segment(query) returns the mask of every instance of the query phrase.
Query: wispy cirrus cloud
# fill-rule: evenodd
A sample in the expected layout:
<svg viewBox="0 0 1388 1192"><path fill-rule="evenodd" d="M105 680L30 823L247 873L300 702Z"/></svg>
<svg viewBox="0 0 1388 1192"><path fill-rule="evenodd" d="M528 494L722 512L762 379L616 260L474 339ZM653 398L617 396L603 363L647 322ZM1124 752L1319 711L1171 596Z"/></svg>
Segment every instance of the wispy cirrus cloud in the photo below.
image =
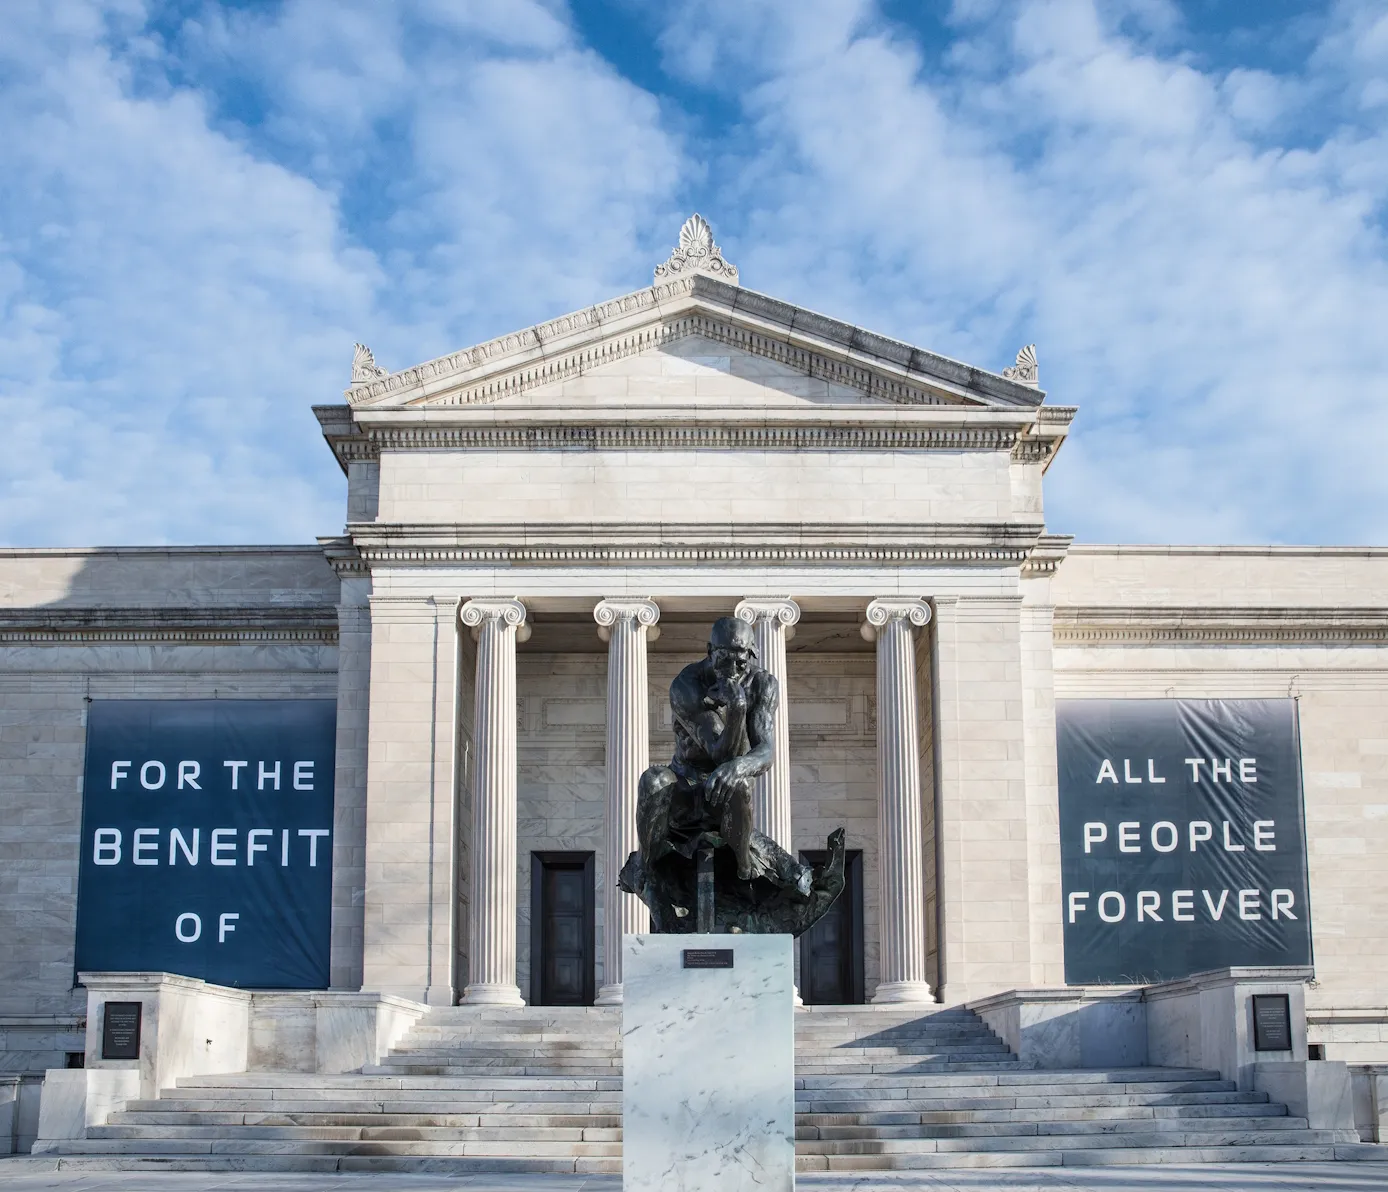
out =
<svg viewBox="0 0 1388 1192"><path fill-rule="evenodd" d="M1050 399L1082 407L1073 437L1048 477L1048 522L1090 540L1383 542L1387 525L1380 339L1388 318L1385 211L1388 194L1388 15L1364 0L1230 32L1167 0L961 1L929 28L896 0L698 0L684 4L594 3L290 0L271 6L36 1L12 6L0 103L14 133L0 193L0 395L17 449L0 482L0 533L11 542L304 540L342 524L342 483L307 410L341 391L352 339L364 337L397 368L644 283L689 208L703 209L749 285L989 367L1002 368L1022 342L1037 340Z"/></svg>

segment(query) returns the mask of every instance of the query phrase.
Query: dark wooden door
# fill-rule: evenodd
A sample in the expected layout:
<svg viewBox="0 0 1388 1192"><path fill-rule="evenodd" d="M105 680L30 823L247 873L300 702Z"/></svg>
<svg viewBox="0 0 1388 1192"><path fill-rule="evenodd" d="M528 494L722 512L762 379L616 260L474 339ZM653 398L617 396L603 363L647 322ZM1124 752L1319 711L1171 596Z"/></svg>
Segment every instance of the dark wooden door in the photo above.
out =
<svg viewBox="0 0 1388 1192"><path fill-rule="evenodd" d="M594 999L594 874L592 853L536 853L532 854L532 909L531 1003L539 1005L590 1005Z"/></svg>
<svg viewBox="0 0 1388 1192"><path fill-rule="evenodd" d="M863 938L862 919L862 863L860 850L852 850L847 853L844 891L824 915L800 940L800 993L805 1004L858 1004L864 1002ZM825 864L827 853L806 851L800 854L803 861L815 864Z"/></svg>

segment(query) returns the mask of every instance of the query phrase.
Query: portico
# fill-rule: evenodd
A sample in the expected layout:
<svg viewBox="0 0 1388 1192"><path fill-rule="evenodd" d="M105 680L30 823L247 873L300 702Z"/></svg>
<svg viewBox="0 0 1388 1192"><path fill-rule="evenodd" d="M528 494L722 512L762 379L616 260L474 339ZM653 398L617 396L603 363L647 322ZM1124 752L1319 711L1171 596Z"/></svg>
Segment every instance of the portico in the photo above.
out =
<svg viewBox="0 0 1388 1192"><path fill-rule="evenodd" d="M592 963L598 1002L620 1000L620 936L645 926L644 908L612 883L633 842L636 780L669 730L663 692L674 669L704 652L700 632L717 616L737 615L753 626L763 663L784 681L774 767L755 790L757 824L793 850L823 848L826 817L847 816L850 848L864 857L864 961L869 1001L951 1001L1060 978L1059 900L1038 896L1059 882L1048 702L1028 668L1048 628L1025 608L1023 576L1053 567L1068 541L1044 534L1040 481L1073 411L1044 405L1031 357L1006 377L966 367L735 286L711 239L702 254L676 251L651 288L403 372L387 373L361 352L346 406L318 407L325 434L349 475L351 523L329 550L357 577L371 630L343 641L342 674L371 673L359 822L353 825L365 870L359 889L340 890L334 939L341 980L429 1001L514 1004L531 997L531 856L592 855L596 879Z"/></svg>

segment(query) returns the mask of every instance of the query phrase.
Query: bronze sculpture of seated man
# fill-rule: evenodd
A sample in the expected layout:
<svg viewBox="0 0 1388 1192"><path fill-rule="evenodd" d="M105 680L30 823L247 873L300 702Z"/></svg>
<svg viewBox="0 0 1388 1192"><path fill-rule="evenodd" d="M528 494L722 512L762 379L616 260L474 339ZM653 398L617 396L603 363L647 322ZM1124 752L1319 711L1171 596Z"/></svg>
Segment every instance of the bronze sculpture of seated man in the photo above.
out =
<svg viewBox="0 0 1388 1192"><path fill-rule="evenodd" d="M706 657L683 668L669 688L676 745L671 764L651 766L641 777L637 809L639 853L632 853L619 878L620 887L640 896L651 911L655 932L695 931L696 859L700 851L712 850L716 894L713 930L801 934L824 912L843 887L843 830L830 836L830 861L820 872L799 862L771 838L753 828L752 786L772 766L774 720L780 697L778 680L759 665L752 627L730 616L713 624Z"/></svg>

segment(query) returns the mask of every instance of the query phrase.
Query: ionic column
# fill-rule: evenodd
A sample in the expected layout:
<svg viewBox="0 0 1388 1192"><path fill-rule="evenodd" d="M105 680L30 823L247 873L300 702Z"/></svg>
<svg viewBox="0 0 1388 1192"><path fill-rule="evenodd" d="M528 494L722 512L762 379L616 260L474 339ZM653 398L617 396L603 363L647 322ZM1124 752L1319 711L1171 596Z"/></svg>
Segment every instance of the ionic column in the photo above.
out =
<svg viewBox="0 0 1388 1192"><path fill-rule="evenodd" d="M606 718L606 771L607 775L605 895L604 902L604 982L595 1001L599 1006L622 1003L621 957L623 935L649 932L649 914L639 899L616 888L616 878L630 853L637 848L636 817L638 783L649 762L649 727L647 683L647 642L658 635L659 608L653 601L637 598L602 599L593 610L599 633L608 643L608 676Z"/></svg>
<svg viewBox="0 0 1388 1192"><path fill-rule="evenodd" d="M516 979L517 895L517 748L516 645L519 632L528 637L525 606L517 599L487 598L470 600L462 609L462 623L474 628L477 638L474 734L475 762L469 956L469 981L462 1000L467 1004L523 1005Z"/></svg>
<svg viewBox="0 0 1388 1192"><path fill-rule="evenodd" d="M926 941L924 915L923 839L914 628L924 627L930 619L929 605L918 599L881 597L868 604L865 636L875 636L877 649L878 801L880 897L881 913L880 980L873 998L874 1003L928 1002L933 1000L926 976Z"/></svg>
<svg viewBox="0 0 1388 1192"><path fill-rule="evenodd" d="M777 679L781 696L774 723L774 759L771 768L757 779L753 794L754 826L786 849L791 850L791 813L786 646L800 617L800 608L791 598L750 598L738 603L735 616L753 627L760 665Z"/></svg>

